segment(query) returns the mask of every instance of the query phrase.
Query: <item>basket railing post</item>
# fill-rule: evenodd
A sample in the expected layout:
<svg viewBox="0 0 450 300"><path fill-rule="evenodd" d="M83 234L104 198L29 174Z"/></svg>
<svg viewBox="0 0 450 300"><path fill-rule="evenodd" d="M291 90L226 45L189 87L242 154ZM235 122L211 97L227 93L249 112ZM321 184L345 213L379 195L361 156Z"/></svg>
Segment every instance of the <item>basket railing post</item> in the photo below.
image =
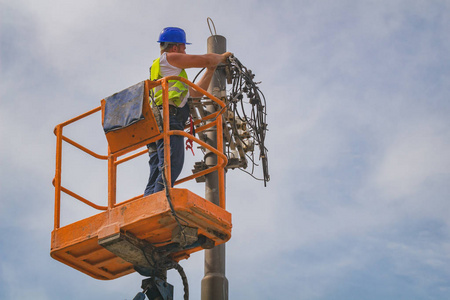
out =
<svg viewBox="0 0 450 300"><path fill-rule="evenodd" d="M55 128L55 134L57 138L56 145L56 159L55 176L54 180L55 192L55 202L54 223L54 229L58 229L60 226L60 215L61 193L61 179L62 157L62 126L58 124Z"/></svg>
<svg viewBox="0 0 450 300"><path fill-rule="evenodd" d="M218 172L219 204L220 207L224 209L226 204L225 201L225 179L224 168L220 168L219 167ZM217 150L221 153L223 153L224 146L223 145L223 133L222 114L219 114L217 118L217 122L216 126L217 130ZM220 165L223 163L223 159L219 156L217 156L217 164Z"/></svg>
<svg viewBox="0 0 450 300"><path fill-rule="evenodd" d="M112 209L115 205L116 201L116 186L117 170L117 166L115 163L116 159L115 155L112 154L108 146L108 209Z"/></svg>
<svg viewBox="0 0 450 300"><path fill-rule="evenodd" d="M163 131L164 153L164 174L166 179L166 183L169 187L169 192L172 187L171 182L171 172L170 137L169 133L170 129L169 112L169 106L168 85L168 81L164 77L161 83L162 87L163 94L162 92L163 104Z"/></svg>

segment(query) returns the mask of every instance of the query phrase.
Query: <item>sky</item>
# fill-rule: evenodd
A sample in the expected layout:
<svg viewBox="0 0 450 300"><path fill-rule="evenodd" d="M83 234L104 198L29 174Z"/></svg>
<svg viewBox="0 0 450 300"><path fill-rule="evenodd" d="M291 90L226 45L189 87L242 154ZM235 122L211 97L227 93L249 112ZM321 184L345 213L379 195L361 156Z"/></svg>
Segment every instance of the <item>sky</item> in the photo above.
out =
<svg viewBox="0 0 450 300"><path fill-rule="evenodd" d="M162 28L175 25L186 30L190 54L206 53L206 40L211 34L206 19L213 18L217 34L227 37L227 47L246 67L252 70L267 101L269 171L271 178L267 186L238 170L227 172L227 210L233 214L233 236L226 246L227 255L226 270L230 299L295 299L322 300L385 299L431 300L449 299L450 291L450 48L450 1L427 0L331 1L290 0L206 1L104 1L0 0L0 231L0 299L132 299L140 289L142 277L134 273L112 281L99 281L52 259L49 254L53 222L55 154L54 126L98 106L102 99L147 78L149 65L159 54L157 39ZM68 146L64 146L63 184L100 203L106 203L106 167L93 162ZM142 193L148 178L147 157L142 157L119 171L119 198L126 199ZM78 127L67 129L67 136L100 153L105 153L106 141L101 131L100 118L96 115ZM189 280L191 299L200 299L200 284L203 277L203 255L200 251L181 263ZM64 196L62 222L67 224L92 212ZM169 271L169 282L175 285L175 299L182 299L182 282L176 271ZM188 174L198 157L188 153L183 173ZM202 195L204 187L200 184L188 183L182 185ZM199 70L189 70L188 75L192 79Z"/></svg>

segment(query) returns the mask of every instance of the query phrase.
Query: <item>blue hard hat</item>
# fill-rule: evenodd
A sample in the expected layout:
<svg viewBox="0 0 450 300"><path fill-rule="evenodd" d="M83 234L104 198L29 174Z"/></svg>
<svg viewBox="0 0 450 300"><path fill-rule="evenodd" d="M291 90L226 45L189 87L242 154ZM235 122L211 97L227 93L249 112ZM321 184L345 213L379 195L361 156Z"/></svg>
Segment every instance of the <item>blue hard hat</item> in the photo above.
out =
<svg viewBox="0 0 450 300"><path fill-rule="evenodd" d="M158 42L159 43L165 42L177 44L192 44L186 42L186 35L184 30L180 28L174 27L166 27L161 31Z"/></svg>

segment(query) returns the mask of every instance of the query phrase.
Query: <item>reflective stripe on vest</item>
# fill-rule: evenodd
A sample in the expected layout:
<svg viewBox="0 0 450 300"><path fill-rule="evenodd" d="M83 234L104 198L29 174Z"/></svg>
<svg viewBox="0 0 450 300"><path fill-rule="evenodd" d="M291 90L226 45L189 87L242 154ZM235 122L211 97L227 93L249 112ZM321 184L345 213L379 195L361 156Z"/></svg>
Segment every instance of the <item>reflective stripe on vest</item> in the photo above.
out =
<svg viewBox="0 0 450 300"><path fill-rule="evenodd" d="M176 80L168 80L169 87L168 91L169 97L169 102L174 105L178 107L183 101L187 95L189 90L188 85L180 81ZM153 62L151 69L151 73L150 80L157 80L163 78L160 72L160 57ZM156 105L159 106L163 104L162 97L162 88L163 87L159 86L153 89L154 97ZM187 79L187 72L183 69L178 76Z"/></svg>

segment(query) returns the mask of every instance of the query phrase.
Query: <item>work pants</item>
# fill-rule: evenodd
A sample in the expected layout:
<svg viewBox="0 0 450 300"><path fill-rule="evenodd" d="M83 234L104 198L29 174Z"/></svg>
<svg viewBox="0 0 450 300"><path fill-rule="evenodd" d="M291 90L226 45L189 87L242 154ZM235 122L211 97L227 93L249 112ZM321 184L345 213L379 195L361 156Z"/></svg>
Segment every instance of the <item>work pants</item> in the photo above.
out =
<svg viewBox="0 0 450 300"><path fill-rule="evenodd" d="M149 151L149 156L150 176L144 194L146 196L160 191L164 189L164 183L162 177L164 170L164 140L162 139L148 145ZM171 170L171 185L172 187L182 170L184 162L184 137L179 135L172 135L170 138L170 148ZM184 130L184 126L189 116L189 108L187 104L182 108L177 108L176 113L169 116L170 130Z"/></svg>

